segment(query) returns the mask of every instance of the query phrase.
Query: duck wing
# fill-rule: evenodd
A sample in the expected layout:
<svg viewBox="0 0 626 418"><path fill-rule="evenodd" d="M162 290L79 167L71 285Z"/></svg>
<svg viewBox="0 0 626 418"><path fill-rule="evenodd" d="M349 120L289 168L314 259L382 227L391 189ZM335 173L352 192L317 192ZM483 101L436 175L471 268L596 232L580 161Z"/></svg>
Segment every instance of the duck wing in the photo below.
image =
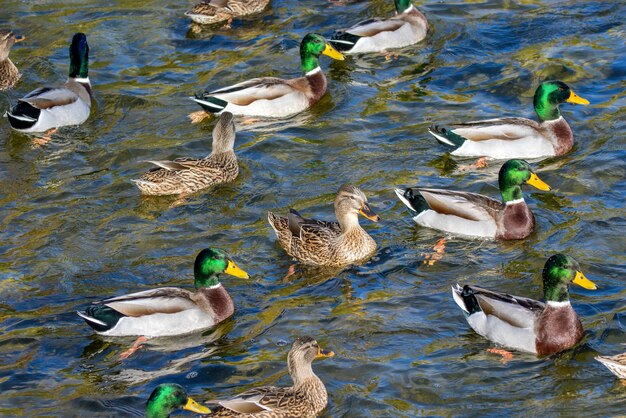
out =
<svg viewBox="0 0 626 418"><path fill-rule="evenodd" d="M125 295L104 300L99 302L127 316L136 317L158 313L174 313L192 309L198 309L197 305L194 301L195 294L187 290L174 287L163 287Z"/></svg>
<svg viewBox="0 0 626 418"><path fill-rule="evenodd" d="M260 100L273 100L294 92L301 89L299 84L294 80L285 80L280 78L270 77L263 77L249 80L227 87L205 93L206 96L214 96L218 98L240 106L246 106L255 101Z"/></svg>
<svg viewBox="0 0 626 418"><path fill-rule="evenodd" d="M543 135L541 127L538 122L524 118L508 117L510 118L501 118L470 122L452 125L453 132L471 141L481 141L495 139L508 141L517 140L524 138L530 138Z"/></svg>
<svg viewBox="0 0 626 418"><path fill-rule="evenodd" d="M251 389L240 394L235 398L227 400L210 401L218 404L222 407L241 414L253 414L272 410L276 408L284 408L294 401L292 388L284 388L268 386Z"/></svg>
<svg viewBox="0 0 626 418"><path fill-rule="evenodd" d="M289 230L291 231L293 235L297 237L301 237L302 230L302 226L312 226L313 228L317 227L330 230L335 234L338 235L341 233L341 228L338 222L330 222L307 218L302 217L295 209L290 209L290 212L287 217Z"/></svg>
<svg viewBox="0 0 626 418"><path fill-rule="evenodd" d="M398 19L369 19L357 23L349 28L339 30L338 33L344 32L361 37L371 37L383 32L391 31L392 32L397 30L408 22Z"/></svg>
<svg viewBox="0 0 626 418"><path fill-rule="evenodd" d="M417 188L419 192L427 202L430 209L440 214L452 215L473 221L478 221L493 220L497 213L502 207L502 203L496 200L486 196L474 193L439 189Z"/></svg>
<svg viewBox="0 0 626 418"><path fill-rule="evenodd" d="M489 290L481 287L470 285L469 287L473 292L478 302L480 307L485 314L494 316L508 323L513 326L521 328L532 328L538 315L545 309L545 304L539 301L527 298Z"/></svg>
<svg viewBox="0 0 626 418"><path fill-rule="evenodd" d="M57 106L61 106L70 104L75 102L80 98L77 94L70 90L62 87L42 87L36 89L20 99L19 101L24 102L40 110L47 109Z"/></svg>

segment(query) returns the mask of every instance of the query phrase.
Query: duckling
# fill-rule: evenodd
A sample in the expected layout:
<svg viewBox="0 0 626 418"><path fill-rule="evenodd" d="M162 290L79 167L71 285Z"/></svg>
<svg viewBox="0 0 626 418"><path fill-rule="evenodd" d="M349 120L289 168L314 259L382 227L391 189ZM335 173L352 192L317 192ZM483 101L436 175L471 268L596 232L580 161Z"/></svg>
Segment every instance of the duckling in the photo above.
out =
<svg viewBox="0 0 626 418"><path fill-rule="evenodd" d="M14 44L25 40L25 37L21 36L16 36L9 30L4 30L0 30L0 92L11 88L18 82L21 77L20 72L10 59L9 54L11 49Z"/></svg>
<svg viewBox="0 0 626 418"><path fill-rule="evenodd" d="M248 390L231 399L210 401L219 406L213 407L211 416L220 417L288 418L313 418L326 407L328 399L327 391L323 383L315 374L312 369L312 362L317 358L325 358L334 356L334 352L321 349L316 340L307 336L295 340L288 354L288 370L293 382L293 386L287 387L264 386Z"/></svg>
<svg viewBox="0 0 626 418"><path fill-rule="evenodd" d="M133 181L144 195L154 195L190 194L213 185L232 181L237 177L239 170L237 159L233 149L235 138L235 126L232 113L223 112L213 130L213 142L211 154L204 158L198 159L187 157L178 158L172 161L149 161L157 166L145 174L139 179Z"/></svg>
<svg viewBox="0 0 626 418"><path fill-rule="evenodd" d="M268 211L268 220L275 232L279 243L289 255L296 258L305 264L320 266L344 266L365 258L373 253L376 248L376 243L372 238L360 225L358 219L359 213L373 222L378 222L380 217L371 210L365 195L358 187L348 184L344 184L338 190L334 203L335 212L338 222L330 222L304 218L292 208L286 218Z"/></svg>

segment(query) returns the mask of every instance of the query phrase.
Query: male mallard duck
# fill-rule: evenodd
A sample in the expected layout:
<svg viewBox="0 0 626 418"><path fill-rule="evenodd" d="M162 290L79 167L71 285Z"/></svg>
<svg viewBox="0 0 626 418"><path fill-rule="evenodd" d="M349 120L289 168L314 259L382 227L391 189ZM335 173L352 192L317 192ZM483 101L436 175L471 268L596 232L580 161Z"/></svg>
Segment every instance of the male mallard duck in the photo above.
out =
<svg viewBox="0 0 626 418"><path fill-rule="evenodd" d="M210 413L210 409L199 404L190 397L181 385L170 383L158 385L151 394L147 402L146 413L146 418L168 418L170 414L179 409L183 409L201 414L205 414Z"/></svg>
<svg viewBox="0 0 626 418"><path fill-rule="evenodd" d="M131 335L152 336L168 336L188 333L213 326L234 314L234 304L228 293L219 280L219 274L224 273L240 278L248 279L249 275L238 267L222 249L209 248L201 251L195 259L194 272L196 293L174 287L164 287L116 297L97 302L77 314L82 318L99 334L111 336L127 336Z"/></svg>
<svg viewBox="0 0 626 418"><path fill-rule="evenodd" d="M340 51L348 54L383 51L389 49L402 47L416 43L422 40L426 37L429 27L426 17L412 5L411 0L394 0L397 15L388 19L371 19L360 22L348 28L338 30L332 36L330 42Z"/></svg>
<svg viewBox="0 0 626 418"><path fill-rule="evenodd" d="M321 53L338 60L344 60L343 55L336 51L320 34L307 34L303 39L300 45L301 66L304 73L303 77L288 80L271 77L256 78L231 86L198 95L192 99L202 107L206 112L219 113L225 110L237 115L242 115L268 117L286 117L303 111L316 104L325 93L327 84L326 78L319 65L319 57ZM195 113L191 115L192 120L199 120Z"/></svg>
<svg viewBox="0 0 626 418"><path fill-rule="evenodd" d="M543 270L543 284L545 303L535 300L492 291L474 285L465 285L462 289L458 284L451 289L453 297L458 306L465 312L468 322L472 329L482 336L498 344L518 350L534 353L541 356L557 353L573 347L583 336L582 325L569 300L568 285L574 283L584 288L593 290L598 287L584 276L578 263L571 257L561 254L555 254L548 259Z"/></svg>
<svg viewBox="0 0 626 418"><path fill-rule="evenodd" d="M600 362L604 365L613 373L620 379L626 379L626 352L618 355L612 356L598 356L594 358Z"/></svg>
<svg viewBox="0 0 626 418"><path fill-rule="evenodd" d="M509 160L499 170L499 185L503 203L480 194L440 189L417 188L395 189L397 196L410 210L418 214L413 218L419 225L461 235L509 240L526 238L533 231L535 224L534 216L524 200L522 194L521 185L525 183L532 185L540 190L549 191L550 187L537 176L525 160Z"/></svg>
<svg viewBox="0 0 626 418"><path fill-rule="evenodd" d="M9 30L0 30L0 91L3 91L13 87L21 77L20 72L10 59L9 55L11 47L16 43L23 41L26 38L22 36L17 37Z"/></svg>
<svg viewBox="0 0 626 418"><path fill-rule="evenodd" d="M327 406L327 392L323 383L314 373L311 365L314 359L334 356L334 352L321 349L316 341L310 337L302 337L295 340L288 355L288 371L294 383L292 387L284 387L266 386L248 390L231 399L210 401L219 405L213 408L211 416L220 417L287 418L313 418Z"/></svg>
<svg viewBox="0 0 626 418"><path fill-rule="evenodd" d="M232 18L262 12L270 1L268 0L211 0L209 1L203 1L197 4L189 11L185 13L194 22L200 24L212 24L224 21L232 21Z"/></svg>
<svg viewBox="0 0 626 418"><path fill-rule="evenodd" d="M573 147L573 135L569 126L560 113L559 105L565 102L586 105L590 102L576 95L566 84L560 81L546 81L537 88L534 97L534 108L539 118L539 122L524 118L500 118L452 125L452 129L434 125L430 127L429 132L442 143L455 147L451 154L458 156L483 156L496 159L519 158L538 158L565 154Z"/></svg>
<svg viewBox="0 0 626 418"><path fill-rule="evenodd" d="M19 100L17 104L6 114L13 129L23 132L43 132L51 129L69 125L77 125L82 123L89 117L91 106L91 86L88 76L88 60L89 48L85 33L76 33L73 37L69 50L70 58L70 65L69 78L63 86L57 87L41 87L31 92Z"/></svg>
<svg viewBox="0 0 626 418"><path fill-rule="evenodd" d="M186 157L178 158L173 161L149 161L158 166L146 173L138 180L132 180L138 186L142 193L150 195L163 195L192 193L216 184L232 181L237 177L239 169L236 156L233 150L235 138L235 127L232 114L224 111L213 130L213 142L211 154L205 158L197 159Z"/></svg>
<svg viewBox="0 0 626 418"><path fill-rule="evenodd" d="M341 186L337 193L334 203L335 212L338 222L329 222L303 218L292 208L286 218L268 211L268 220L275 232L279 243L288 254L306 264L321 266L343 266L365 258L376 250L376 243L359 224L358 215L360 214L375 222L379 222L379 216L372 211L363 192L355 186L348 184Z"/></svg>

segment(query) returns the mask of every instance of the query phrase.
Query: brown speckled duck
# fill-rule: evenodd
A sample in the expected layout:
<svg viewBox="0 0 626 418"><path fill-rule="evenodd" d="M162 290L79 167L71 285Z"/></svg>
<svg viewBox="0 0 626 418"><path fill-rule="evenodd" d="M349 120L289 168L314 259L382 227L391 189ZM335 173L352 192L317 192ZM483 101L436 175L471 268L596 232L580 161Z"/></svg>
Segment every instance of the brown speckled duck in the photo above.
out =
<svg viewBox="0 0 626 418"><path fill-rule="evenodd" d="M417 188L395 189L397 196L411 211L416 213L413 220L420 225L460 235L507 240L524 239L531 234L535 226L534 216L523 198L521 185L525 183L532 185L540 190L547 191L551 188L537 176L525 160L509 160L499 170L499 185L503 202L479 194L439 189Z"/></svg>
<svg viewBox="0 0 626 418"><path fill-rule="evenodd" d="M10 59L9 54L12 47L15 43L23 41L26 38L22 36L16 36L9 30L0 30L0 91L3 91L12 88L19 80L21 76L20 72Z"/></svg>
<svg viewBox="0 0 626 418"><path fill-rule="evenodd" d="M209 1L203 1L195 5L192 9L185 13L194 22L200 24L212 24L224 21L231 22L234 17L239 17L263 11L269 2L269 0L211 0Z"/></svg>
<svg viewBox="0 0 626 418"><path fill-rule="evenodd" d="M613 373L620 379L626 379L626 352L618 355L612 356L598 356L594 358L600 362L604 365Z"/></svg>
<svg viewBox="0 0 626 418"><path fill-rule="evenodd" d="M288 369L293 382L293 387L278 387L270 386L260 387L246 391L231 399L210 401L218 405L213 408L211 416L220 417L277 418L313 418L327 406L327 392L323 383L315 374L312 369L312 362L317 358L334 357L334 352L321 349L317 342L311 337L302 337L295 340L288 355Z"/></svg>
<svg viewBox="0 0 626 418"><path fill-rule="evenodd" d="M335 212L338 222L329 222L303 218L298 212L292 209L287 217L280 216L268 211L268 219L277 236L278 241L288 254L306 264L320 266L344 266L365 258L373 253L376 248L376 243L359 224L358 215L360 214L375 222L379 222L379 216L372 211L363 192L356 186L345 184L338 190L334 203Z"/></svg>
<svg viewBox="0 0 626 418"><path fill-rule="evenodd" d="M178 158L172 161L149 161L158 166L146 173L139 180L132 180L143 194L154 195L189 194L217 184L233 181L237 176L239 171L237 159L233 149L235 138L235 127L232 114L228 112L223 112L213 130L213 141L211 154L205 158L199 159L186 157Z"/></svg>
<svg viewBox="0 0 626 418"><path fill-rule="evenodd" d="M568 286L571 282L587 289L597 289L596 285L584 276L578 263L571 257L561 254L555 254L548 259L543 270L543 284L545 303L535 300L492 291L474 285L465 285L462 289L458 284L451 289L453 297L458 306L463 310L472 329L482 336L498 344L518 350L532 353L542 356L553 354L569 349L579 342L583 335L583 327L569 300Z"/></svg>

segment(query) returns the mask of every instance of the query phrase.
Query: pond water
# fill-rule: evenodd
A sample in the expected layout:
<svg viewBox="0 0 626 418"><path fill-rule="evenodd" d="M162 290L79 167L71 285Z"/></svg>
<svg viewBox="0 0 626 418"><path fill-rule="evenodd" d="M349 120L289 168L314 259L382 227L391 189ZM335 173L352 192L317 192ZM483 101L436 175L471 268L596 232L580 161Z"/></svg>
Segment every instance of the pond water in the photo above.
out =
<svg viewBox="0 0 626 418"><path fill-rule="evenodd" d="M91 118L82 126L62 129L44 147L31 147L30 137L11 131L5 119L0 126L0 414L6 416L142 416L149 393L160 382L180 382L198 400L231 395L259 384L289 385L285 356L294 337L310 334L337 355L313 365L330 393L325 417L499 416L613 416L625 413L626 388L593 357L624 352L626 339L624 208L626 108L626 3L615 1L422 1L415 3L427 16L433 29L425 42L401 50L391 61L377 54L331 63L325 56L321 62L329 80L329 92L313 110L279 123L238 126L236 149L242 169L236 182L188 197L181 205L175 198L141 198L131 181L150 167L145 160L204 155L210 151L211 119L192 126L185 116L199 108L187 98L207 86L220 87L260 75L299 76L298 41L309 31L327 34L351 21L392 14L391 1L327 2L274 0L263 14L234 21L230 30L217 27L194 30L183 13L192 3L167 1L3 0L0 24L28 37L10 53L24 76L15 91L0 97L0 109L40 84L61 81L67 76L67 47L73 32L86 32L91 48L90 76L97 96ZM417 226L392 191L398 185L448 187L497 196L497 162L480 171L460 172L458 166L468 161L454 159L427 132L428 124L511 115L534 118L531 98L537 85L547 79L562 79L591 105L561 107L576 137L575 148L567 155L533 164L542 178L554 188L550 193L526 187L525 196L537 218L536 232L522 242L471 241L448 235L444 257L432 266L423 262L443 234ZM570 289L573 305L587 330L583 342L570 351L546 359L518 353L506 365L486 350L492 346L472 331L449 294L453 282L471 283L541 299L541 270L547 258L557 251L574 256L599 290ZM185 337L153 340L126 361L117 358L135 339L98 337L73 312L100 298L161 286L192 286L192 262L201 248L222 246L253 279L223 278L238 308L234 317L215 329ZM268 210L286 213L291 206L308 216L333 219L332 202L337 187L347 181L359 185L382 220L377 224L361 221L380 246L372 260L337 273L302 269L285 279L292 260L280 250L265 217Z"/></svg>

